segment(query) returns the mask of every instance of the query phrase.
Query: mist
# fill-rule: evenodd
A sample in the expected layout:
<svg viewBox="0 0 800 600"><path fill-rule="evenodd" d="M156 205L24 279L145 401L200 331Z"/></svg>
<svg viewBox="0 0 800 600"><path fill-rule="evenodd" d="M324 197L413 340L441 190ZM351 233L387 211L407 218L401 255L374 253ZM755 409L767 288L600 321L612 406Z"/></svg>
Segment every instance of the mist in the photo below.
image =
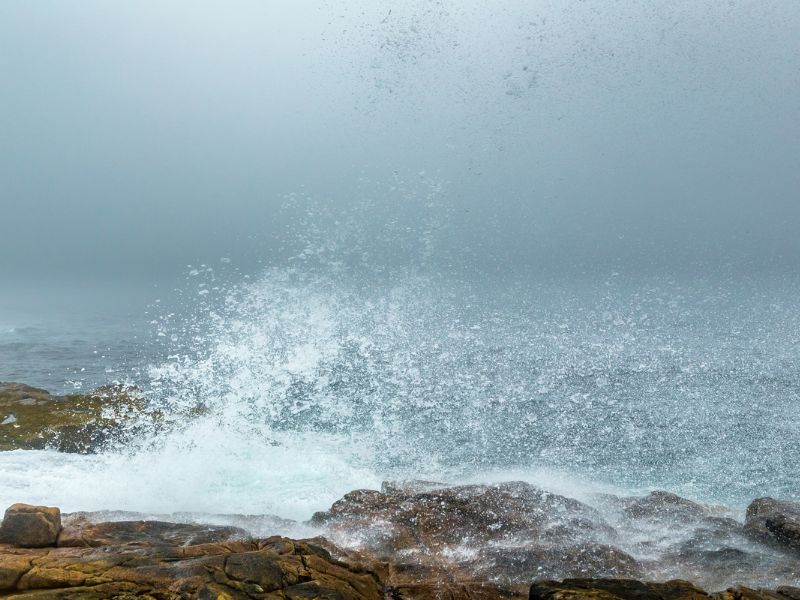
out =
<svg viewBox="0 0 800 600"><path fill-rule="evenodd" d="M434 234L436 243L426 258L435 268L502 272L629 271L633 273L796 272L800 255L800 3L785 1L653 2L359 2L323 2L4 2L0 10L0 143L0 276L3 280L160 282L176 280L190 265L225 259L250 272L295 251L286 245L299 236L297 214L315 213L317 233L335 235L345 219L361 231L360 252L382 255L387 263L404 264L418 259L407 251L409 239Z"/></svg>

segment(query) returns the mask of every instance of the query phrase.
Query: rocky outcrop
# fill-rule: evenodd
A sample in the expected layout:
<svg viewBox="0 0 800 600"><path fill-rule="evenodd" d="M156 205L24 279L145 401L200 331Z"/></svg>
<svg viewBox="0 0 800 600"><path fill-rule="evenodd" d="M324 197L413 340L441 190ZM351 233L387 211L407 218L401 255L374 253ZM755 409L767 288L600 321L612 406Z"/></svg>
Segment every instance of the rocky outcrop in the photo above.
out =
<svg viewBox="0 0 800 600"><path fill-rule="evenodd" d="M538 579L609 577L657 580L688 579L703 587L720 590L742 581L758 587L800 583L800 564L795 553L753 538L736 514L723 508L703 505L660 490L638 497L600 495L590 499L592 506L518 481L494 485L451 486L429 482L384 483L381 490L360 490L351 492L312 519L325 535L341 546L389 563L395 580L417 585L435 577L487 581L509 587Z"/></svg>
<svg viewBox="0 0 800 600"><path fill-rule="evenodd" d="M101 388L90 394L58 396L50 394L44 390L16 383L0 383L0 451L20 449L40 449L51 448L64 452L86 453L96 451L115 441L123 441L136 431L126 427L135 422L156 421L159 415L148 411L144 401L133 387L109 386Z"/></svg>
<svg viewBox="0 0 800 600"><path fill-rule="evenodd" d="M614 531L594 509L576 500L547 492L524 482L447 487L424 482L418 486L411 483L384 485L381 491L359 490L346 495L327 511L315 514L312 522L325 528L326 534L342 545L360 549L382 560L401 564L410 562L418 568L450 572L456 570L468 576L508 583L528 581L533 573L540 577L593 576L636 576L642 571L634 558L608 542L614 538Z"/></svg>
<svg viewBox="0 0 800 600"><path fill-rule="evenodd" d="M180 598L237 599L266 598L296 600L323 598L342 600L377 600L383 596L384 587L380 573L360 565L351 565L333 558L328 550L314 540L298 541L277 537L256 540L238 539L241 532L231 529L161 523L130 522L97 524L72 524L73 533L59 541L59 547L52 549L25 549L0 545L0 595L16 598Z"/></svg>
<svg viewBox="0 0 800 600"><path fill-rule="evenodd" d="M487 600L534 600L800 600L800 589L785 587L770 591L739 587L711 594L685 581L649 582L630 579L570 579L559 581L541 579L534 560L525 567L525 581L516 584L497 582L490 572L479 578L456 567L446 571L410 561L380 561L367 553L341 549L322 537L298 541L278 536L252 540L236 528L162 522L134 521L96 523L81 515L64 518L64 529L55 548L25 548L0 544L0 596L28 600L79 598L90 600L108 598L247 600ZM577 561L586 559L576 554Z"/></svg>
<svg viewBox="0 0 800 600"><path fill-rule="evenodd" d="M747 509L746 518L746 530L756 538L775 543L793 551L800 552L800 503L784 502L769 498L760 498L752 502Z"/></svg>
<svg viewBox="0 0 800 600"><path fill-rule="evenodd" d="M6 543L21 547L35 548L40 547L55 546L61 529L61 514L58 508L38 506L33 506L25 504L14 504L6 510L0 529L0 543Z"/></svg>

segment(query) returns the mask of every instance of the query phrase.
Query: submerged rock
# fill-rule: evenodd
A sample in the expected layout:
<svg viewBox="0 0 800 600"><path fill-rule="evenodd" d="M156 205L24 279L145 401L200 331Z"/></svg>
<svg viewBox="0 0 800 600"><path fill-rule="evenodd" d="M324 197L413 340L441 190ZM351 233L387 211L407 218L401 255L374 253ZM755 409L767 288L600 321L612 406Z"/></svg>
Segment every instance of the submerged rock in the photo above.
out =
<svg viewBox="0 0 800 600"><path fill-rule="evenodd" d="M78 394L62 396L52 395L44 390L17 383L0 383L0 451L21 449L34 450L51 448L64 452L87 453L96 451L115 440L125 439L126 426L144 418L153 421L159 416L148 412L144 401L133 387L111 386L101 388L90 394Z"/></svg>
<svg viewBox="0 0 800 600"><path fill-rule="evenodd" d="M6 510L0 529L0 542L22 547L34 548L52 546L56 545L61 528L61 514L58 508L39 506L33 506L25 504L14 504Z"/></svg>

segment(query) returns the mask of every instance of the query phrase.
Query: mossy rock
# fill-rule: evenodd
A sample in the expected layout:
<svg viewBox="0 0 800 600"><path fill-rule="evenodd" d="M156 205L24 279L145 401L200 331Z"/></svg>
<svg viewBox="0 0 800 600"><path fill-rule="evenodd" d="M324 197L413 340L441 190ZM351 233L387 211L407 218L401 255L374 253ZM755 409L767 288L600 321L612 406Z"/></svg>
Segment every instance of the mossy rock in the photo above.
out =
<svg viewBox="0 0 800 600"><path fill-rule="evenodd" d="M0 383L0 451L20 449L43 449L50 448L65 452L92 453L118 440L123 442L128 431L127 426L144 420L153 420L153 415L147 412L146 402L134 387L108 386L88 394L52 395L44 390L17 383Z"/></svg>

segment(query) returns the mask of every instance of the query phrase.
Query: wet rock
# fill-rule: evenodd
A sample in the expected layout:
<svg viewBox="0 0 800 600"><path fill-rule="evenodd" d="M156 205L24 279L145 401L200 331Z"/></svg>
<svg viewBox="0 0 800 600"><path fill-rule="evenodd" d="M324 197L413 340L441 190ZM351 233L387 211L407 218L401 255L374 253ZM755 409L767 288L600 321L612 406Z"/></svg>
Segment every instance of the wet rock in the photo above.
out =
<svg viewBox="0 0 800 600"><path fill-rule="evenodd" d="M16 383L0 383L0 451L20 449L37 449L52 448L63 452L86 453L96 451L116 440L123 440L128 432L126 426L144 417L152 421L157 420L158 415L148 411L144 401L134 387L108 386L86 395L80 394L61 396L51 395L47 391Z"/></svg>
<svg viewBox="0 0 800 600"><path fill-rule="evenodd" d="M527 583L536 577L595 576L600 575L633 576L641 572L638 563L628 554L607 544L607 540L614 537L614 531L594 509L578 501L544 491L527 483L515 482L492 485L440 487L430 482L407 482L402 484L383 484L382 491L358 490L347 494L327 511L315 514L312 522L325 528L326 534L340 546L355 548L377 560L391 562L389 583L399 585L415 585L456 575L461 580L475 579L510 584Z"/></svg>
<svg viewBox="0 0 800 600"><path fill-rule="evenodd" d="M410 585L390 588L386 596L388 600L480 600L523 599L528 597L528 590L524 588L504 587L478 582L469 582L467 583L443 583Z"/></svg>
<svg viewBox="0 0 800 600"><path fill-rule="evenodd" d="M0 530L0 542L20 547L31 548L55 546L61 529L61 514L58 508L20 504L14 504L6 510Z"/></svg>
<svg viewBox="0 0 800 600"><path fill-rule="evenodd" d="M754 589L743 586L737 586L720 593L712 594L713 600L795 600L800 597L800 588L786 587L781 587L774 591L762 589Z"/></svg>
<svg viewBox="0 0 800 600"><path fill-rule="evenodd" d="M224 527L195 524L185 524L143 520L94 523L84 518L78 517L66 517L62 532L58 540L58 547L98 547L131 543L181 546L216 543L248 538L247 532L235 527Z"/></svg>
<svg viewBox="0 0 800 600"><path fill-rule="evenodd" d="M252 540L235 528L159 521L124 521L98 524L81 514L67 516L58 548L20 548L0 544L0 596L25 599L60 598L188 598L260 600L458 600L521 599L527 595L532 600L800 600L800 589L785 586L772 591L741 587L710 595L687 581L644 582L633 579L574 579L538 581L552 573L567 572L585 574L604 573L610 567L615 577L644 577L635 559L611 546L586 542L568 544L558 540L510 547L508 538L495 540L477 552L469 546L443 548L440 553L413 551L398 552L388 563L378 560L367 550L346 550L323 538L298 541L278 536ZM485 491L459 489L455 497L481 498ZM371 503L380 500L361 492L354 497ZM502 488L502 494L523 491L516 485ZM736 561L741 557L734 552L725 554L724 561ZM554 506L579 508L557 499ZM442 489L419 493L441 495Z"/></svg>
<svg viewBox="0 0 800 600"><path fill-rule="evenodd" d="M386 494L395 494L399 493L406 494L411 494L425 492L429 492L437 489L441 489L449 487L446 483L422 480L406 480L402 481L383 481L381 487L381 493Z"/></svg>
<svg viewBox="0 0 800 600"><path fill-rule="evenodd" d="M357 534L362 545L387 558L405 550L422 549L427 552L436 552L452 546L467 545L480 546L492 541L523 539L527 542L560 543L613 535L613 531L594 509L576 500L547 492L522 481L501 484L460 486L418 491L406 491L402 488L388 487L388 493L369 490L359 490L347 494L327 511L314 514L312 523L327 527L329 531L344 535Z"/></svg>
<svg viewBox="0 0 800 600"><path fill-rule="evenodd" d="M654 491L644 497L629 499L624 509L627 516L636 519L642 518L674 521L689 521L698 519L706 515L706 511L703 506L672 493L664 491Z"/></svg>
<svg viewBox="0 0 800 600"><path fill-rule="evenodd" d="M561 582L553 581L544 581L533 584L530 590L529 600L750 600L795 600L796 596L800 592L799 588L783 587L776 590L754 589L741 586L732 587L724 591L710 594L687 581L673 580L661 583L640 581L627 579L568 579Z"/></svg>
<svg viewBox="0 0 800 600"><path fill-rule="evenodd" d="M558 579L580 577L641 577L644 570L636 559L619 549L608 545L592 543L585 543L570 546L558 547L523 546L511 548L505 547L486 548L482 550L471 571L482 578L493 581L507 583L516 583L529 582L535 579Z"/></svg>
<svg viewBox="0 0 800 600"><path fill-rule="evenodd" d="M533 584L530 590L529 600L690 600L705 600L710 597L706 592L685 581L675 580L662 583L643 582L629 579L567 579L562 582L544 581Z"/></svg>
<svg viewBox="0 0 800 600"><path fill-rule="evenodd" d="M800 503L784 502L769 498L760 498L752 502L747 508L745 529L755 538L776 543L794 551L800 551Z"/></svg>

